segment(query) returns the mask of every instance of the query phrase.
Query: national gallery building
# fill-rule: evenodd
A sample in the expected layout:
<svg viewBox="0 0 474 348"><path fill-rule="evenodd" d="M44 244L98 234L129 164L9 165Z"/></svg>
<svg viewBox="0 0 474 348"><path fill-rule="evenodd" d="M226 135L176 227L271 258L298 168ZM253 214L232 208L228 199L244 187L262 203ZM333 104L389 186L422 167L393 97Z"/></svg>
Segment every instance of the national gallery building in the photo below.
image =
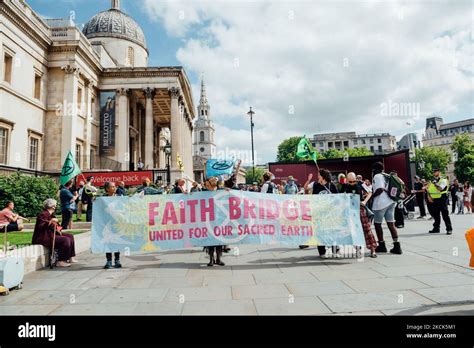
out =
<svg viewBox="0 0 474 348"><path fill-rule="evenodd" d="M119 0L112 0L110 8L92 17L80 31L71 20L57 19L43 19L23 0L0 0L0 140L0 165L34 170L55 172L60 170L68 152L72 151L81 169L136 170L139 160L144 164L144 169L164 169L168 166L164 147L171 144L170 162L172 180L181 174L177 162L178 153L184 166L184 174L193 178L193 124L195 113L190 83L183 67L148 67L148 49L143 31L135 21L121 10Z"/></svg>

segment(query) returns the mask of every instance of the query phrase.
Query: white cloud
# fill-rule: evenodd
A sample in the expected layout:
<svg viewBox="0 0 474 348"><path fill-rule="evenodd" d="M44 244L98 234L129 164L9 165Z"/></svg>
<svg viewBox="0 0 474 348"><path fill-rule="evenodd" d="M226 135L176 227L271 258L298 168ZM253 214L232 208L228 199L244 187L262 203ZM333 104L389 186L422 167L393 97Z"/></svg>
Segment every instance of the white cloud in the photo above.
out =
<svg viewBox="0 0 474 348"><path fill-rule="evenodd" d="M212 113L216 125L218 146L250 149L249 121L244 117L250 105L255 108L255 140L259 163L274 160L277 146L285 137L326 131L389 132L396 134L411 132L424 126L424 117L434 113L440 114L446 118L452 113L472 112L473 76L471 13L471 1L404 2L356 1L340 2L318 1L171 1L145 0L145 12L154 20L164 26L169 34L183 40L176 57L187 70L197 73L204 71ZM421 118L389 116L381 116L381 103L413 103L419 106ZM198 100L199 87L194 85L195 100ZM407 127L407 120L411 120L411 127ZM294 107L294 115L288 112ZM465 113L464 118L473 116Z"/></svg>

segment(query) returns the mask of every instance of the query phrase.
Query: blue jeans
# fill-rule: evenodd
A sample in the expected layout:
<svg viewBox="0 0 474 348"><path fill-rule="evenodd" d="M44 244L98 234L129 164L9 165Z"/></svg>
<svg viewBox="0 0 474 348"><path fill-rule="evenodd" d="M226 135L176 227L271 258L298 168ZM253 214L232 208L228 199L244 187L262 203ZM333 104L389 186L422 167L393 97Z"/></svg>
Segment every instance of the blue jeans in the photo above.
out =
<svg viewBox="0 0 474 348"><path fill-rule="evenodd" d="M384 217L386 222L395 222L394 214L396 205L396 202L393 202L393 203L386 207L386 208L379 210L374 210L374 215L375 213L374 219L374 223L382 224L384 219Z"/></svg>

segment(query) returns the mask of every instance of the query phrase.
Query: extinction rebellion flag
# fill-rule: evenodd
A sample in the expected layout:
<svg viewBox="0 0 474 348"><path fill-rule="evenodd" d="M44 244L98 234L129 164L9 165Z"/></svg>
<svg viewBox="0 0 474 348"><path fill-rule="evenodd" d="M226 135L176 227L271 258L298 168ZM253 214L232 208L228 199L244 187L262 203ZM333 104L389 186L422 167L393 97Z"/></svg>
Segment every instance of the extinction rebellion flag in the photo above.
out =
<svg viewBox="0 0 474 348"><path fill-rule="evenodd" d="M305 159L312 159L316 164L317 160L317 153L309 142L305 136L303 136L300 141L298 145L296 154L298 158Z"/></svg>
<svg viewBox="0 0 474 348"><path fill-rule="evenodd" d="M72 154L70 150L69 152L63 166L61 173L60 180L60 184L63 185L81 173L81 171Z"/></svg>

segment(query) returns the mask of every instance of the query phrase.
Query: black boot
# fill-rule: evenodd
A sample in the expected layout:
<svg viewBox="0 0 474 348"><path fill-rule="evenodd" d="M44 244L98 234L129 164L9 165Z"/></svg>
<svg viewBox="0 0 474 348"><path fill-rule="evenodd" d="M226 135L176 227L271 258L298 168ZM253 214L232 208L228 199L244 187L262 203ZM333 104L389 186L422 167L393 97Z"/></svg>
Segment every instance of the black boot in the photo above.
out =
<svg viewBox="0 0 474 348"><path fill-rule="evenodd" d="M401 247L399 242L394 242L394 246L390 251L390 253L397 254L401 255L402 253Z"/></svg>
<svg viewBox="0 0 474 348"><path fill-rule="evenodd" d="M384 241L380 241L379 240L378 245L375 250L375 251L381 253L379 252L386 253L387 251L387 249Z"/></svg>
<svg viewBox="0 0 474 348"><path fill-rule="evenodd" d="M438 229L433 228L433 230L430 230L429 233L440 233L440 230Z"/></svg>
<svg viewBox="0 0 474 348"><path fill-rule="evenodd" d="M212 257L211 255L209 263L206 265L209 267L213 267L214 263L215 263L213 255Z"/></svg>

